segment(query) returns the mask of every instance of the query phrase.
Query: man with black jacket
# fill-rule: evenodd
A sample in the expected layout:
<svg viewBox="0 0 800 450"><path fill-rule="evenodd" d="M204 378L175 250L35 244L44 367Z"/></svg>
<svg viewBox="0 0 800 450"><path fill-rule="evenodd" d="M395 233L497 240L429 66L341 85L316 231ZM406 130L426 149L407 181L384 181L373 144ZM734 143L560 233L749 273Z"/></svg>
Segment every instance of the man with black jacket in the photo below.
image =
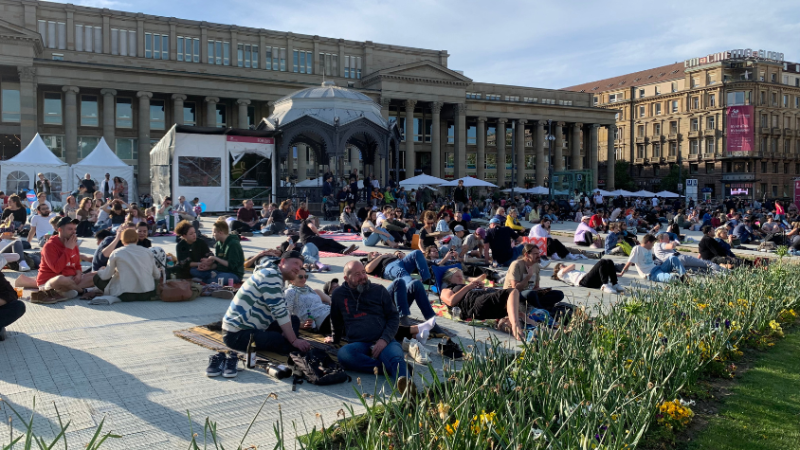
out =
<svg viewBox="0 0 800 450"><path fill-rule="evenodd" d="M736 258L728 257L726 250L714 239L715 229L710 225L704 225L701 229L703 236L698 244L699 253L701 259L706 260L727 268L732 268L737 262Z"/></svg>
<svg viewBox="0 0 800 450"><path fill-rule="evenodd" d="M454 190L453 198L456 203L456 210L460 212L466 202L467 203L468 199L465 186L463 180L458 180L458 186Z"/></svg>
<svg viewBox="0 0 800 450"><path fill-rule="evenodd" d="M324 342L338 344L344 335L349 343L338 350L338 360L345 369L370 374L376 369L381 373L385 370L391 378L396 380L398 390L404 392L413 382L407 376L407 370L402 347L395 339L400 322L399 315L392 299L385 287L370 282L364 267L359 261L350 261L344 267L344 283L333 292L330 315L332 331L331 336L326 338Z"/></svg>

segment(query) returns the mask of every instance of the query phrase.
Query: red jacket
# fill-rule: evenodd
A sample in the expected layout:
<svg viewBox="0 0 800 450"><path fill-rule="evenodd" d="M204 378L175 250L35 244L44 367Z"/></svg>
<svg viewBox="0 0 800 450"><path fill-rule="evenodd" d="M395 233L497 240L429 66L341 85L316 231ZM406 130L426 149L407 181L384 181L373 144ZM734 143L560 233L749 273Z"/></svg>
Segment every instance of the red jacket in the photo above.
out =
<svg viewBox="0 0 800 450"><path fill-rule="evenodd" d="M307 219L309 215L309 211L298 208L296 212L296 215L295 220L303 220Z"/></svg>
<svg viewBox="0 0 800 450"><path fill-rule="evenodd" d="M590 219L589 226L595 229L596 230L600 230L598 229L602 228L603 224L602 216L598 214L594 214Z"/></svg>
<svg viewBox="0 0 800 450"><path fill-rule="evenodd" d="M58 275L62 275L72 277L81 271L81 262L80 251L78 247L71 249L66 248L58 235L53 235L44 245L41 252L41 261L36 281L39 286L43 285L52 278Z"/></svg>

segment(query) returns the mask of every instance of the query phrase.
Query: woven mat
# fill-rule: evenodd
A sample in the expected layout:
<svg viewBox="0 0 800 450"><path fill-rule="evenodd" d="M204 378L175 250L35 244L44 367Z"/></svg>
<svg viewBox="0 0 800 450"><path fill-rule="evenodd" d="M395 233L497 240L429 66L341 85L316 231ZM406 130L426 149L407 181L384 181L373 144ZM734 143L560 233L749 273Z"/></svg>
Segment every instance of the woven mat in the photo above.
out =
<svg viewBox="0 0 800 450"><path fill-rule="evenodd" d="M355 251L347 255L337 253L325 252L320 251L319 253L319 257L338 257L351 256L360 257L367 256L369 255L365 252Z"/></svg>
<svg viewBox="0 0 800 450"><path fill-rule="evenodd" d="M226 346L223 341L222 331L214 331L210 330L205 326L197 326L187 329L175 331L172 333L178 337L192 343L213 351L235 351ZM310 342L313 347L326 351L335 361L337 350L335 347L328 345L323 342L325 336L310 333L304 330L300 330L300 337ZM263 359L276 364L286 364L288 360L288 356L281 355L277 353L266 351L257 351L258 358ZM246 354L240 351L236 351L240 359L244 361Z"/></svg>
<svg viewBox="0 0 800 450"><path fill-rule="evenodd" d="M453 318L447 306L443 304L432 304L432 307L437 316L456 321L462 322L467 325L476 327L489 328L495 328L497 321L493 319L481 320L472 320L463 321L457 318Z"/></svg>

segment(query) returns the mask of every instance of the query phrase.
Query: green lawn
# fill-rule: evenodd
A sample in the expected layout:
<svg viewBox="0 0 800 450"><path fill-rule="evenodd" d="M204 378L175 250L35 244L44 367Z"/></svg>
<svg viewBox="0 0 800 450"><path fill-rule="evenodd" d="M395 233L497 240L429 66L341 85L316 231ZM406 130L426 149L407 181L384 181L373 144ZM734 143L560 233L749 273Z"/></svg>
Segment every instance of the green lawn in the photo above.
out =
<svg viewBox="0 0 800 450"><path fill-rule="evenodd" d="M732 389L721 408L719 416L711 419L706 429L697 435L694 442L685 446L686 450L785 450L800 449L800 332L794 330L787 334L785 339L777 342L773 348L759 356L757 361Z"/></svg>

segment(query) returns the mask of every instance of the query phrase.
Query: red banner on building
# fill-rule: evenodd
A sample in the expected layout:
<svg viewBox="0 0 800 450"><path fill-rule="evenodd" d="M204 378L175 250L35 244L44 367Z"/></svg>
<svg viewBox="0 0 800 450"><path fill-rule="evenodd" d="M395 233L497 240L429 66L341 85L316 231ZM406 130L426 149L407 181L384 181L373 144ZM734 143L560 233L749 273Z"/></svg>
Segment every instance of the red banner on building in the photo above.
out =
<svg viewBox="0 0 800 450"><path fill-rule="evenodd" d="M739 106L728 107L726 112L727 120L727 152L750 152L754 151L754 107L751 105Z"/></svg>
<svg viewBox="0 0 800 450"><path fill-rule="evenodd" d="M795 180L794 183L794 202L796 206L800 209L800 180Z"/></svg>

